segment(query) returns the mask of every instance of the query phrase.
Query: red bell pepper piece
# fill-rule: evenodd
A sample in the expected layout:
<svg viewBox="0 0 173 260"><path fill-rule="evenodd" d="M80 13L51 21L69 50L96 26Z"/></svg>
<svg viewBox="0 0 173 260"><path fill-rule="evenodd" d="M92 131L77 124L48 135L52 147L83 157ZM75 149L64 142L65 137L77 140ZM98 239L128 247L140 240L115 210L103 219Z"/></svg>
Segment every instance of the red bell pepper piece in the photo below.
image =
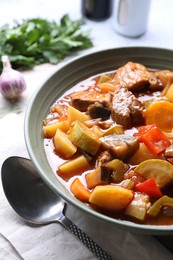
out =
<svg viewBox="0 0 173 260"><path fill-rule="evenodd" d="M144 126L140 128L138 128L139 132L135 134L134 134L139 140L139 141L144 143L153 154L157 155L162 152L168 147L172 144L171 143L169 139L167 137L159 128L154 125L147 125L149 126Z"/></svg>
<svg viewBox="0 0 173 260"><path fill-rule="evenodd" d="M138 132L133 134L135 135L134 136L138 138L140 142L140 137L147 133L151 128L157 126L154 124L150 125L141 126L137 128Z"/></svg>
<svg viewBox="0 0 173 260"><path fill-rule="evenodd" d="M152 197L159 198L163 196L163 195L156 183L154 179L155 178L151 178L143 182L136 185L135 187L137 191L143 192L147 194ZM159 172L159 169L158 170Z"/></svg>

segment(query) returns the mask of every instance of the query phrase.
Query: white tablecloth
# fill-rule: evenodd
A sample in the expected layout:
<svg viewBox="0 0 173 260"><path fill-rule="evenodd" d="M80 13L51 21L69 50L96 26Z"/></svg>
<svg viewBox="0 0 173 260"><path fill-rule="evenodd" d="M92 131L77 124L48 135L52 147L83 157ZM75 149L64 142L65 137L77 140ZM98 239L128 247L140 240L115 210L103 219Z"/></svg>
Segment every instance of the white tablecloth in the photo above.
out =
<svg viewBox="0 0 173 260"><path fill-rule="evenodd" d="M54 224L36 227L26 223L15 213L8 203L6 199L1 186L0 187L0 259L50 260L67 260L96 259L71 233L59 224ZM148 260L152 259L163 260L161 259L169 260L173 259L173 255L161 245L153 237L135 234L129 232L116 229L111 229L111 227L99 222L69 205L68 205L66 215L77 225L89 235L115 259L124 260ZM90 28L94 46L93 48L77 54L86 53L95 50L113 47L132 46L148 46L161 47L173 49L173 17L172 13L173 7L173 0L152 0L147 32L142 37L134 39L121 36L114 31L111 18L102 22L95 22L87 20L85 28ZM47 64L35 67L32 71L26 71L24 74L27 84L27 88L18 104L11 104L5 100L1 95L0 100L0 165L8 156L18 155L28 157L23 136L23 127L25 110L32 94L43 81L48 77L61 65L72 58L70 56L58 65L54 66ZM77 19L81 17L80 0L68 0L58 1L52 0L47 1L35 0L26 1L24 0L0 0L0 25L12 22L13 19L19 19L31 17L40 17L52 19L58 21L64 14L68 13L72 19Z"/></svg>

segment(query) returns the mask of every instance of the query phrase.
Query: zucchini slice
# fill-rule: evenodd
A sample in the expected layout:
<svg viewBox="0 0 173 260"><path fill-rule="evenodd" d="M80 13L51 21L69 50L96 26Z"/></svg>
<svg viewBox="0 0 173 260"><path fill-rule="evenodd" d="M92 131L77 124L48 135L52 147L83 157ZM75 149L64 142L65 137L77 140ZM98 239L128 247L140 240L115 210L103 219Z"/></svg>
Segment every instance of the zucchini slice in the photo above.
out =
<svg viewBox="0 0 173 260"><path fill-rule="evenodd" d="M135 168L135 172L147 179L151 178L153 177L159 187L159 188L163 188L170 183L173 182L173 165L170 163L164 160L158 159L150 159L141 163Z"/></svg>

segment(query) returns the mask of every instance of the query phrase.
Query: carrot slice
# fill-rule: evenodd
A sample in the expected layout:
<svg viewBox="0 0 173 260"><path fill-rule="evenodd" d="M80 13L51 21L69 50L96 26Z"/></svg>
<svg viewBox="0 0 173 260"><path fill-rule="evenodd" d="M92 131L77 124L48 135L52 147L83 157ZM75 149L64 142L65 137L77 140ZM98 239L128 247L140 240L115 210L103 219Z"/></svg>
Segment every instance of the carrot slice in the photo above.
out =
<svg viewBox="0 0 173 260"><path fill-rule="evenodd" d="M108 82L102 82L104 83L100 83L96 86L101 89L101 93L108 93L110 90L110 92L114 92L116 89L116 88L112 83Z"/></svg>
<svg viewBox="0 0 173 260"><path fill-rule="evenodd" d="M87 189L81 182L79 179L80 178L76 178L72 183L70 189L70 190L74 195L76 198L83 202L84 202L88 203L89 201L90 193Z"/></svg>
<svg viewBox="0 0 173 260"><path fill-rule="evenodd" d="M150 105L148 109L146 110L145 114L146 124L155 124L162 130L166 132L170 132L173 128L173 103L172 103L168 101L160 101Z"/></svg>

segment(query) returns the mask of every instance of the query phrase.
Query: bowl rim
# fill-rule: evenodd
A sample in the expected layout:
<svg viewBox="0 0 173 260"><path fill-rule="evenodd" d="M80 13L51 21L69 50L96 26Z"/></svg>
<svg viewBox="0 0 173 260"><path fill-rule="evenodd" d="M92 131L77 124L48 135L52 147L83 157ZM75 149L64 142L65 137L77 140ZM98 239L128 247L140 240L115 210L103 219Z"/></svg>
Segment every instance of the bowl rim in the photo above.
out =
<svg viewBox="0 0 173 260"><path fill-rule="evenodd" d="M33 105L37 96L38 96L41 89L48 83L50 79L54 78L57 73L58 72L66 67L71 65L76 62L84 59L87 57L94 55L100 55L104 52L111 51L127 50L128 51L134 50L134 48L139 50L150 51L150 52L155 51L159 52L160 51L173 55L173 50L164 48L139 46L131 46L129 47L111 48L107 49L103 49L96 51L95 50L85 54L80 55L60 65L55 72L51 75L42 83L38 87L31 97L28 104L25 112L24 125L24 137L27 150L30 157L39 174L46 184L65 201L76 207L86 213L96 218L109 224L113 225L117 228L128 230L136 233L154 235L169 235L173 234L173 225L152 225L140 224L132 222L125 220L118 220L93 210L91 207L87 206L84 207L84 203L80 203L75 197L66 196L61 190L57 190L57 188L54 183L53 184L45 174L41 166L37 161L33 151L33 148L31 144L29 133L29 125L30 119L32 112Z"/></svg>

